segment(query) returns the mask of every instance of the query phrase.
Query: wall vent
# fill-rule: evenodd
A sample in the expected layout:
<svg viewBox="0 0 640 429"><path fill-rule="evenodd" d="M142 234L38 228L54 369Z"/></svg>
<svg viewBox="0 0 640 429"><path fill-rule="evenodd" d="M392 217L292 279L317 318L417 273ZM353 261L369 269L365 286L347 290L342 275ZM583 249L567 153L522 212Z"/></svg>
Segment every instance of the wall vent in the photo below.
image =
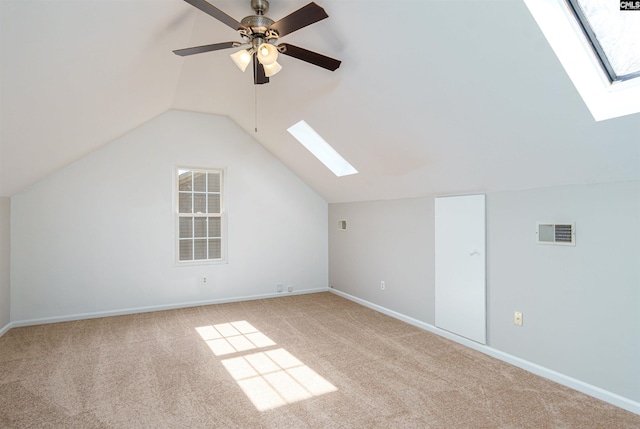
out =
<svg viewBox="0 0 640 429"><path fill-rule="evenodd" d="M571 223L563 223L561 224L537 222L536 241L537 244L545 244L564 245L575 246L575 224Z"/></svg>
<svg viewBox="0 0 640 429"><path fill-rule="evenodd" d="M338 220L338 230L342 230L343 231L347 229L347 221L345 220Z"/></svg>

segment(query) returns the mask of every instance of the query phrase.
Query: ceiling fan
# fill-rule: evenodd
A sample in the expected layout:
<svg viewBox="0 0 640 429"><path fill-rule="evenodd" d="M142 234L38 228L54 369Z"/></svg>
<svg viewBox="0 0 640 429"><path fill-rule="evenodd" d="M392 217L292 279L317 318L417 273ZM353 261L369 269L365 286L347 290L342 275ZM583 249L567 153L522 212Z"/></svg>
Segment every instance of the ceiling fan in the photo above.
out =
<svg viewBox="0 0 640 429"><path fill-rule="evenodd" d="M275 22L266 16L269 6L268 0L251 0L251 6L256 14L245 17L239 22L205 0L183 0L220 21L238 32L243 42L234 41L218 43L182 49L173 51L176 55L184 56L230 48L234 48L247 45L248 49L243 49L231 55L232 59L243 72L253 60L254 84L264 84L269 82L269 78L279 72L282 68L277 61L278 53L284 54L329 70L334 72L342 62L326 56L291 44L285 43L276 44L279 38L319 21L329 17L323 8L312 2Z"/></svg>

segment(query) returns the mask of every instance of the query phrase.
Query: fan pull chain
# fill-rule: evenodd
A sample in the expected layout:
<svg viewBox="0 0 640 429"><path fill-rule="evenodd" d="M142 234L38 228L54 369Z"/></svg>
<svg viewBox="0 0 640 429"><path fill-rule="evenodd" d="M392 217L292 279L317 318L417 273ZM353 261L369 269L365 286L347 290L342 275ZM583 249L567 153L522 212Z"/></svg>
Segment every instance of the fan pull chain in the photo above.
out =
<svg viewBox="0 0 640 429"><path fill-rule="evenodd" d="M258 131L258 90L257 87L259 86L254 84L254 111L255 115L254 122L254 132L257 133Z"/></svg>

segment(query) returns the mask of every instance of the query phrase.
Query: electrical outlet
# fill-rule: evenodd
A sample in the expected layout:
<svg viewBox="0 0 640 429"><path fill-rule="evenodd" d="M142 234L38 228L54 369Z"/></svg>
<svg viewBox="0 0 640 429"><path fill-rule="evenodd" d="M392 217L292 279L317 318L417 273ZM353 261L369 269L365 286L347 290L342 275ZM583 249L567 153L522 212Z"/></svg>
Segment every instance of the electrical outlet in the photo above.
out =
<svg viewBox="0 0 640 429"><path fill-rule="evenodd" d="M201 276L200 279L200 284L202 285L206 285L208 284L208 280L206 276Z"/></svg>
<svg viewBox="0 0 640 429"><path fill-rule="evenodd" d="M521 312L515 312L514 315L514 324L518 326L522 326L523 324L523 316Z"/></svg>
<svg viewBox="0 0 640 429"><path fill-rule="evenodd" d="M279 293L283 291L283 284L277 284L277 292Z"/></svg>
<svg viewBox="0 0 640 429"><path fill-rule="evenodd" d="M385 281L381 281L380 284L380 289L384 291L386 288L386 286Z"/></svg>
<svg viewBox="0 0 640 429"><path fill-rule="evenodd" d="M288 287L288 292L292 292L293 291L293 287L294 286L290 285Z"/></svg>

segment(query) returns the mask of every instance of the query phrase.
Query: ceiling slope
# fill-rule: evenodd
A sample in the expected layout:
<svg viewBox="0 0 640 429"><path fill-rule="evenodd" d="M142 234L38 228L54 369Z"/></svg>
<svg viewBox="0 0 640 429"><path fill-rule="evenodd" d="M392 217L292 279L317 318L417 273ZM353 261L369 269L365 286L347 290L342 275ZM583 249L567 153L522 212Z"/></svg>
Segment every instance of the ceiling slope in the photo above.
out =
<svg viewBox="0 0 640 429"><path fill-rule="evenodd" d="M0 149L0 195L12 195L170 108L179 76L181 63L175 61L170 50L176 44L188 42L193 24L194 14L184 10L182 3L174 0L94 0L90 1L64 0L0 0L0 100L1 104Z"/></svg>
<svg viewBox="0 0 640 429"><path fill-rule="evenodd" d="M232 29L180 0L22 1L2 0L2 193L10 195L169 108L228 115L329 202L339 202L523 189L569 184L640 180L640 114L596 123L521 0L370 0L318 0L331 17L283 37L283 41L342 60L342 66L333 73L287 56L278 59L284 69L266 85L254 87L250 70L242 74L228 57L233 50L177 58L171 50L239 39ZM303 118L359 170L359 174L336 178L285 130ZM208 0L237 20L252 13L248 0ZM276 20L306 4L308 0L272 0L268 16Z"/></svg>

